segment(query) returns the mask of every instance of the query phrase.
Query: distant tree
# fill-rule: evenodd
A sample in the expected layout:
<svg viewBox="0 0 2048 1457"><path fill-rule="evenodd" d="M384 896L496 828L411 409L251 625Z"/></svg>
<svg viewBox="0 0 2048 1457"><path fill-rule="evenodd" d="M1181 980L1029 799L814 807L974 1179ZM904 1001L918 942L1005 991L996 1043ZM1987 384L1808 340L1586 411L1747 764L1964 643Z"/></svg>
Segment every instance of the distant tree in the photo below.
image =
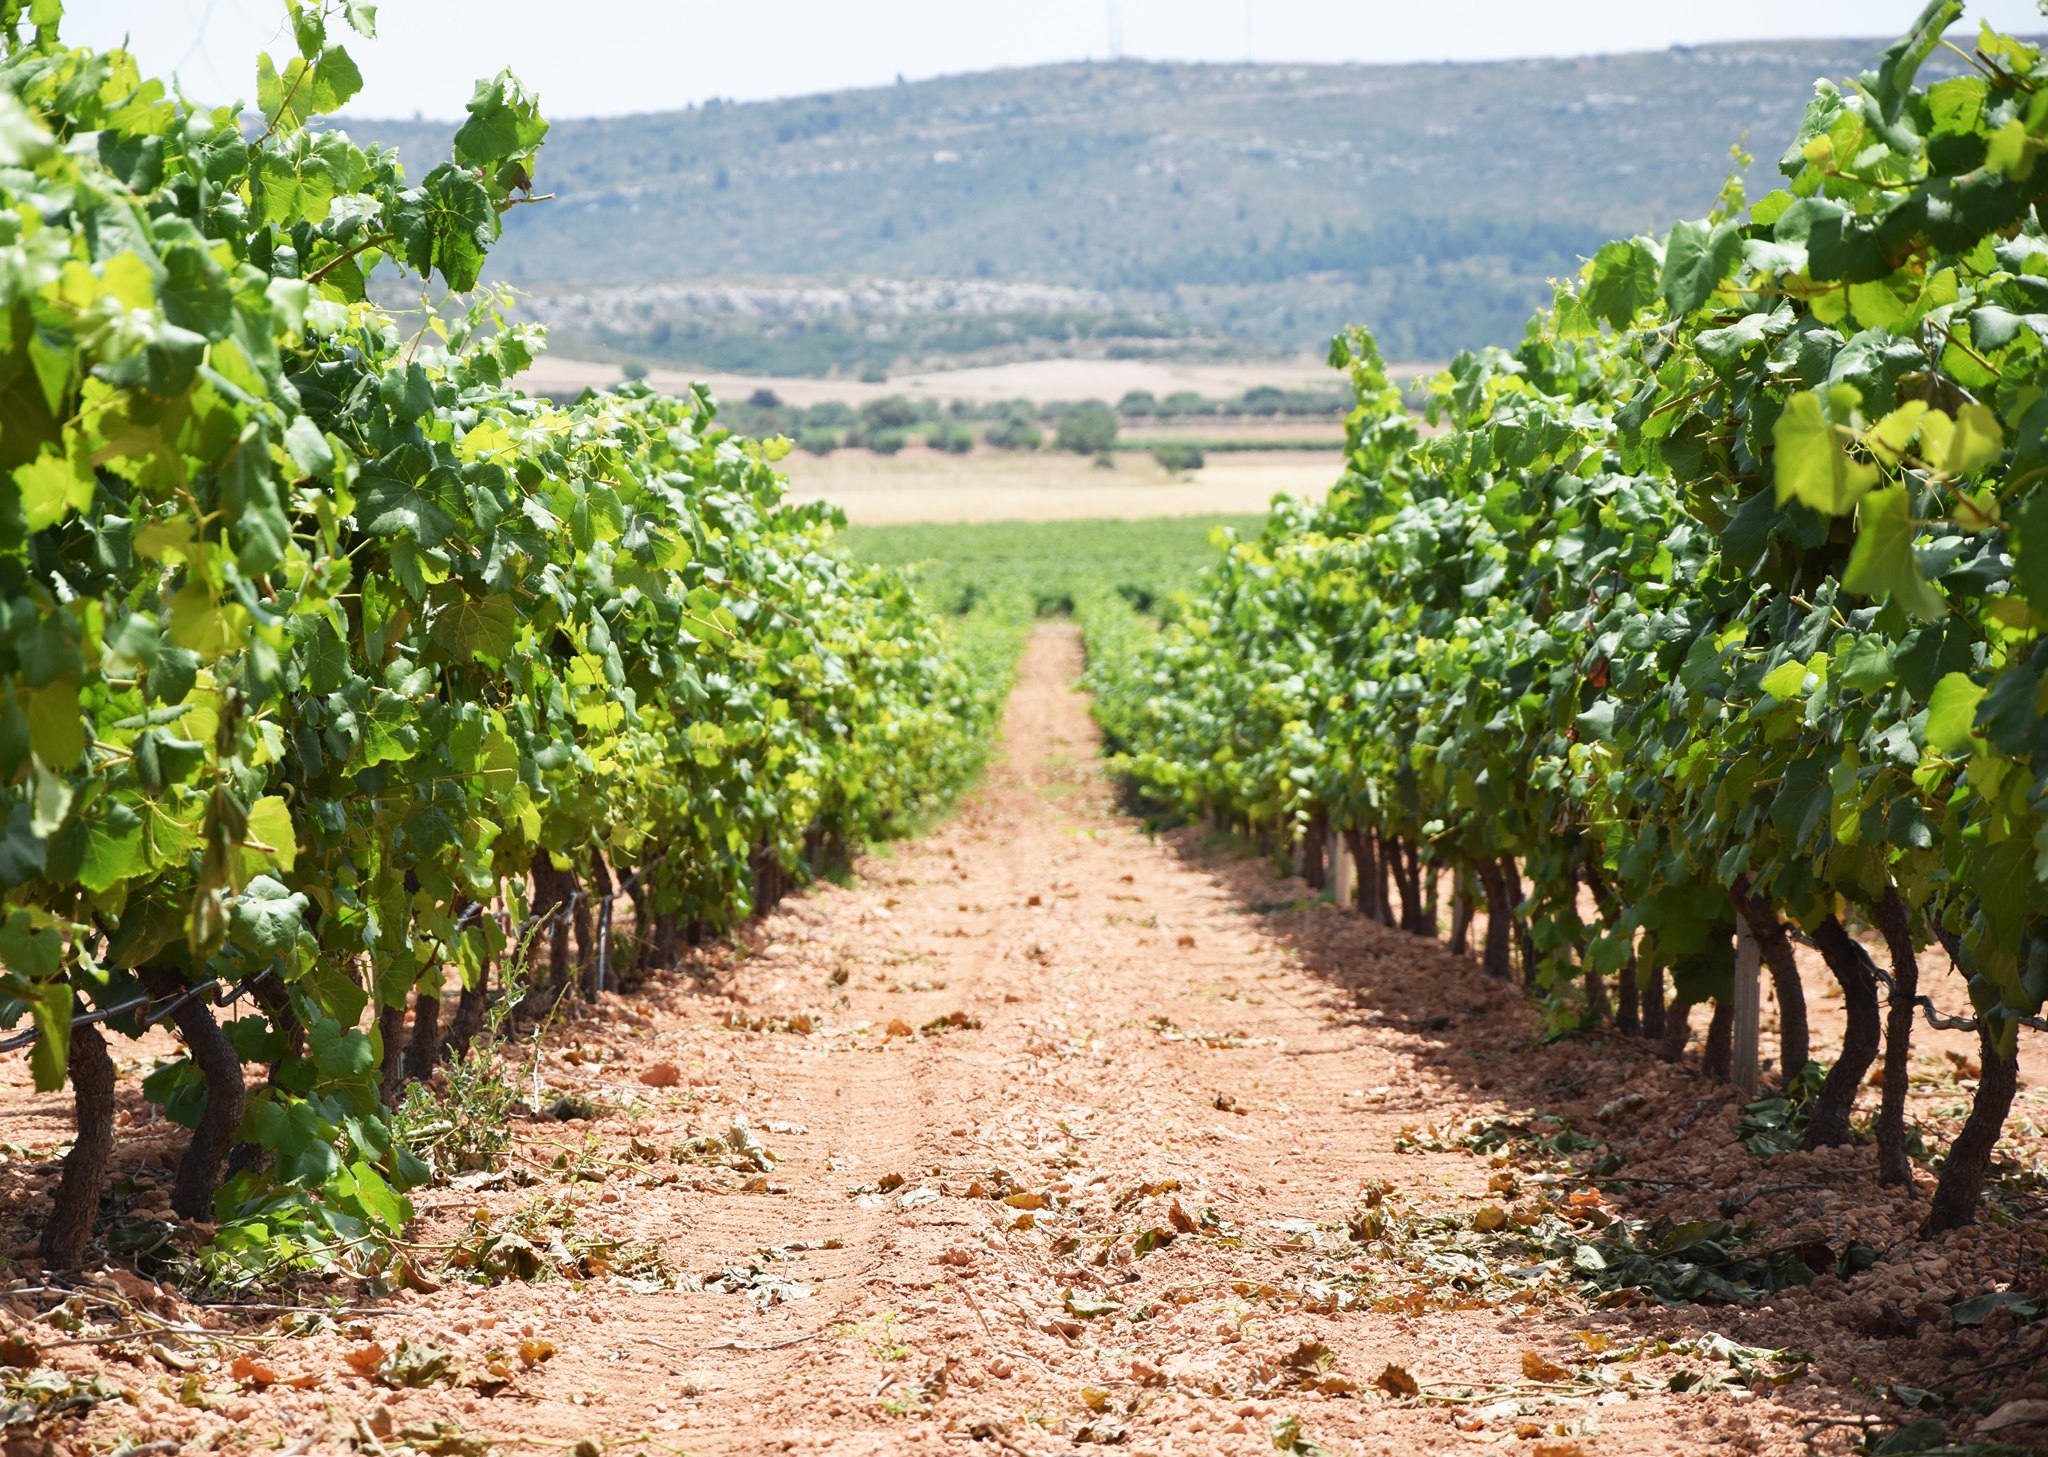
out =
<svg viewBox="0 0 2048 1457"><path fill-rule="evenodd" d="M1155 461L1170 474L1179 475L1201 469L1205 463L1205 454L1200 445L1192 442L1164 442L1153 447L1151 453Z"/></svg>
<svg viewBox="0 0 2048 1457"><path fill-rule="evenodd" d="M747 403L754 408L763 409L779 409L783 403L775 390L764 386L755 389L750 395Z"/></svg>
<svg viewBox="0 0 2048 1457"><path fill-rule="evenodd" d="M904 430L916 425L922 416L916 403L899 394L868 401L859 408L860 429L865 433L887 430Z"/></svg>
<svg viewBox="0 0 2048 1457"><path fill-rule="evenodd" d="M859 377L861 382L872 384L887 383L889 376L887 366L877 363L871 363L866 365L861 369Z"/></svg>
<svg viewBox="0 0 2048 1457"><path fill-rule="evenodd" d="M805 452L820 457L829 455L841 446L841 437L837 431L822 428L808 427L799 432L796 443Z"/></svg>
<svg viewBox="0 0 2048 1457"><path fill-rule="evenodd" d="M954 455L963 455L973 451L975 440L973 432L963 425L949 422L933 428L927 435L927 443L932 449Z"/></svg>
<svg viewBox="0 0 2048 1457"><path fill-rule="evenodd" d="M1148 390L1132 390L1125 395L1117 407L1120 414L1127 417L1145 417L1157 414L1159 408L1157 398Z"/></svg>
<svg viewBox="0 0 2048 1457"><path fill-rule="evenodd" d="M1055 443L1059 449L1086 455L1099 455L1108 451L1114 446L1120 427L1118 415L1110 406L1096 401L1090 401L1077 407L1059 421Z"/></svg>
<svg viewBox="0 0 2048 1457"><path fill-rule="evenodd" d="M649 372L647 366L637 361L629 361L621 366L622 376L627 380L636 381L645 379Z"/></svg>
<svg viewBox="0 0 2048 1457"><path fill-rule="evenodd" d="M859 443L878 455L892 456L902 450L909 440L908 432L900 429L885 429L870 433L863 432Z"/></svg>
<svg viewBox="0 0 2048 1457"><path fill-rule="evenodd" d="M1035 451L1043 444L1044 436L1034 419L1027 413L1013 412L989 428L984 435L985 442L993 448L1012 451Z"/></svg>

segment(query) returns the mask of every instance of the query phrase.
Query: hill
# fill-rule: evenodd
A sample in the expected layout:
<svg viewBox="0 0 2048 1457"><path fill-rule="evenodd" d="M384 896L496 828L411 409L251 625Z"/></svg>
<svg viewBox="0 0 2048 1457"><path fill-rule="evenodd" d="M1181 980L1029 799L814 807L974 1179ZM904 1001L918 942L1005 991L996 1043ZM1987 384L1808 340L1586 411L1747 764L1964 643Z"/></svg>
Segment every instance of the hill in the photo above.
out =
<svg viewBox="0 0 2048 1457"><path fill-rule="evenodd" d="M1344 322L1370 321L1394 355L1424 359L1513 334L1555 278L1604 240L1701 213L1730 169L1729 147L1747 134L1769 173L1815 77L1851 77L1870 63L1879 41L1733 44L1562 60L1426 65L1077 64L1001 71L775 102L709 105L629 118L557 121L542 157L542 184L557 200L510 214L498 276L530 291L562 349L605 357L785 374L1080 352L1126 356L1315 351ZM350 131L425 157L446 146L445 125L351 119Z"/></svg>

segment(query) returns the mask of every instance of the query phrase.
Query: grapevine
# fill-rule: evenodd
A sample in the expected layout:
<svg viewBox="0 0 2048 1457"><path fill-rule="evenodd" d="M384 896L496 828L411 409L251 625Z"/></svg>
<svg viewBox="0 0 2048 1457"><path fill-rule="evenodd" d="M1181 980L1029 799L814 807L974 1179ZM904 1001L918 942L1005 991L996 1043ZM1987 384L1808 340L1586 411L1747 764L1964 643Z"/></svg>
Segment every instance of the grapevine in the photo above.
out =
<svg viewBox="0 0 2048 1457"><path fill-rule="evenodd" d="M1817 1094L1807 1145L1847 1142L1856 1092L1881 1056L1880 1177L1911 1181L1903 1107L1923 956L1954 962L1975 1008L1985 1071L1924 1220L1929 1234L1972 1220L2015 1083L2016 1037L2048 997L2048 682L2048 167L2048 63L2036 47L1985 28L1957 77L1916 85L1963 6L1936 0L1876 67L1845 88L1822 82L1780 163L1785 186L1753 201L1732 179L1705 218L1602 247L1514 347L1463 355L1432 384L1425 423L1411 418L1364 329L1339 337L1331 360L1354 384L1346 475L1323 508L1282 501L1257 537L1231 542L1189 620L1150 643L1112 643L1094 666L1104 724L1131 779L1153 799L1284 839L1343 835L1361 865L1360 905L1406 931L1437 935L1446 892L1454 943L1486 908L1485 967L1556 996L1571 987L1583 1019L1653 1036L1678 1057L1692 1007L1712 1002L1707 1065L1726 1068L1738 923L1752 933L1778 990L1787 1080L1810 1060L1793 939L1817 945L1846 994L1848 1040ZM1859 923L1882 948L1884 971L1853 932Z"/></svg>
<svg viewBox="0 0 2048 1457"><path fill-rule="evenodd" d="M0 743L0 1013L29 1043L38 1090L74 1084L79 1128L41 1244L53 1266L85 1257L111 1156L114 1079L107 1038L173 1022L187 1053L149 1076L143 1091L194 1132L175 1184L178 1214L221 1224L209 1257L223 1281L304 1268L372 1268L410 1215L405 1192L434 1172L395 1136L389 1112L404 1085L465 1048L508 983L531 1015L597 985L614 955L591 907L630 900L645 965L758 911L837 852L909 825L973 770L998 697L997 655L954 646L897 575L851 565L830 549L831 510L789 502L774 464L785 448L724 431L707 393L667 399L638 384L557 406L511 386L541 343L479 279L504 213L531 200L546 128L534 97L509 71L478 83L447 159L420 172L324 123L362 84L342 38L374 35L375 8L358 0L287 0L291 54L258 61L255 127L238 107L199 110L125 54L65 46L58 0L7 1L0 81ZM370 297L380 273L467 296L456 311L395 315Z"/></svg>

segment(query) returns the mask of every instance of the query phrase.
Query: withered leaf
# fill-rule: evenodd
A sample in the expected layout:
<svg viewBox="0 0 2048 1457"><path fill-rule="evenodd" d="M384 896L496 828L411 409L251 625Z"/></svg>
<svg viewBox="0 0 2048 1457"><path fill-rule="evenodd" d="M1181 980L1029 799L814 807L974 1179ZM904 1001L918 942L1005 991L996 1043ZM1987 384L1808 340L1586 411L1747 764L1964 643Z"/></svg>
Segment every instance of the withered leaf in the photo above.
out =
<svg viewBox="0 0 2048 1457"><path fill-rule="evenodd" d="M1375 1386L1395 1397L1413 1397L1419 1394L1419 1385L1405 1368L1389 1363L1374 1381Z"/></svg>

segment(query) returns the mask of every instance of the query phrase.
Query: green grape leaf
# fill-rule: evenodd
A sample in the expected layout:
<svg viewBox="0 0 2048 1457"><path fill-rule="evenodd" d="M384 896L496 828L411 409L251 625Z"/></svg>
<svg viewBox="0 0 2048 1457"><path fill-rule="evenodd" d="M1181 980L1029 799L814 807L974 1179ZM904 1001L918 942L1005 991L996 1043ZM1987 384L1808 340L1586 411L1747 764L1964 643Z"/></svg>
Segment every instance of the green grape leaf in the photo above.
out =
<svg viewBox="0 0 2048 1457"><path fill-rule="evenodd" d="M487 190L475 176L447 163L429 173L420 186L401 194L391 212L390 225L401 246L406 263L420 275L438 270L451 288L460 293L476 286L487 248L497 235L498 219Z"/></svg>
<svg viewBox="0 0 2048 1457"><path fill-rule="evenodd" d="M531 154L541 143L549 127L540 116L537 100L508 69L493 77L479 80L466 107L468 116L454 137L454 156L461 162L489 168L499 163Z"/></svg>
<svg viewBox="0 0 2048 1457"><path fill-rule="evenodd" d="M1938 620L1948 614L1947 601L1926 581L1913 550L1918 528L1912 516L1908 488L1895 486L1870 493L1861 503L1856 541L1842 579L1845 589L1864 596L1890 595L1910 617L1923 621Z"/></svg>
<svg viewBox="0 0 2048 1457"><path fill-rule="evenodd" d="M31 745L38 758L52 769L67 770L74 766L85 751L87 741L85 727L80 710L79 683L76 679L64 678L36 688L27 689L24 695Z"/></svg>
<svg viewBox="0 0 2048 1457"><path fill-rule="evenodd" d="M1662 280L1662 294L1674 314L1685 315L1700 309L1735 269L1741 258L1741 229L1733 222L1711 225L1704 222L1682 222L1673 229L1666 244Z"/></svg>
<svg viewBox="0 0 2048 1457"><path fill-rule="evenodd" d="M513 599L501 593L479 598L461 598L436 615L430 633L431 638L464 662L480 658L493 663L503 663L517 641L518 617Z"/></svg>
<svg viewBox="0 0 2048 1457"><path fill-rule="evenodd" d="M1640 311L1653 305L1660 296L1661 257L1655 245L1646 239L1611 242L1599 248L1589 266L1581 301L1589 314L1619 330L1628 328Z"/></svg>
<svg viewBox="0 0 2048 1457"><path fill-rule="evenodd" d="M285 800L276 796L266 796L251 807L248 813L245 835L249 843L271 847L266 851L257 851L258 856L266 856L288 873L294 869L298 852L297 837L289 807Z"/></svg>
<svg viewBox="0 0 2048 1457"><path fill-rule="evenodd" d="M293 951L306 928L304 917L308 902L303 894L292 893L270 876L257 876L248 883L242 894L234 898L229 913L230 927L238 943L266 953L278 954Z"/></svg>
<svg viewBox="0 0 2048 1457"><path fill-rule="evenodd" d="M1988 691L1963 673L1949 673L1940 680L1929 699L1924 733L1926 744L1938 752L1950 755L1966 750L1970 745L1977 707Z"/></svg>
<svg viewBox="0 0 2048 1457"><path fill-rule="evenodd" d="M1847 449L1848 432L1827 420L1819 395L1807 390L1789 398L1773 429L1775 481L1779 505L1796 499L1827 515L1845 515L1879 480L1877 467L1851 458Z"/></svg>

